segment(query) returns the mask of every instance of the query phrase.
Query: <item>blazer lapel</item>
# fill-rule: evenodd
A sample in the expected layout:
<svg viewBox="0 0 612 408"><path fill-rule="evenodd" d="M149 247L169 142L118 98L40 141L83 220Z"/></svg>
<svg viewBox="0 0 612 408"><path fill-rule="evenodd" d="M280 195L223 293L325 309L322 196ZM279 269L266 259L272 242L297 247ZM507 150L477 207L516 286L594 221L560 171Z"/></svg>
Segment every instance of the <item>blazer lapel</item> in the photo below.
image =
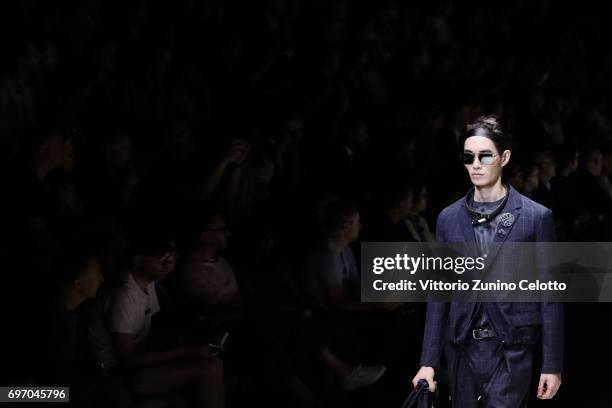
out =
<svg viewBox="0 0 612 408"><path fill-rule="evenodd" d="M509 196L508 201L505 207L502 211L500 221L497 227L493 242L499 243L500 242L504 242L510 234L512 229L517 222L522 204L519 193L510 186L508 185L509 190L508 192Z"/></svg>
<svg viewBox="0 0 612 408"><path fill-rule="evenodd" d="M508 192L509 196L508 201L505 207L502 211L500 221L497 226L491 249L491 253L488 254L488 264L493 265L498 254L499 250L510 234L520 215L520 210L522 206L522 202L519 193L510 186L508 185L509 190Z"/></svg>

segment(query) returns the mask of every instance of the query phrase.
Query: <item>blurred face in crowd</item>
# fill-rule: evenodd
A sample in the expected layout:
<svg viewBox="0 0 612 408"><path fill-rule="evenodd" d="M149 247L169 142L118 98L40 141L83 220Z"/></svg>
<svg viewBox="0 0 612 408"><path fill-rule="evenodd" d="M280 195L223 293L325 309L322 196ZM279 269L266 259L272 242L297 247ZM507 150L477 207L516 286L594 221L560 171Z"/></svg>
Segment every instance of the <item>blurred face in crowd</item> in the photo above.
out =
<svg viewBox="0 0 612 408"><path fill-rule="evenodd" d="M436 134L442 130L444 126L445 122L445 116L441 113L436 115L431 118L430 127L432 133L436 133Z"/></svg>
<svg viewBox="0 0 612 408"><path fill-rule="evenodd" d="M174 157L180 160L186 160L192 154L195 149L195 142L193 134L190 128L186 125L182 123L176 123L169 131L169 147Z"/></svg>
<svg viewBox="0 0 612 408"><path fill-rule="evenodd" d="M201 244L217 251L221 251L227 248L229 232L228 228L222 216L216 215L201 233Z"/></svg>
<svg viewBox="0 0 612 408"><path fill-rule="evenodd" d="M539 169L534 165L524 177L524 183L523 187L526 194L530 193L538 188L539 184Z"/></svg>
<svg viewBox="0 0 612 408"><path fill-rule="evenodd" d="M612 150L610 150L603 156L602 175L610 176L612 173Z"/></svg>
<svg viewBox="0 0 612 408"><path fill-rule="evenodd" d="M64 144L64 148L62 165L62 169L66 172L72 171L74 164L75 157L72 142L71 140L67 140Z"/></svg>
<svg viewBox="0 0 612 408"><path fill-rule="evenodd" d="M59 56L58 52L57 47L54 43L48 43L44 48L41 55L42 61L43 66L49 71L53 71L57 66L59 62Z"/></svg>
<svg viewBox="0 0 612 408"><path fill-rule="evenodd" d="M508 181L512 187L521 192L524 190L524 175L518 163L511 163L507 166L510 167L510 174L508 178Z"/></svg>
<svg viewBox="0 0 612 408"><path fill-rule="evenodd" d="M416 198L415 196L414 204L413 213L417 213L415 214L421 213L426 211L427 207L427 192L425 187L423 187L419 193L419 194Z"/></svg>
<svg viewBox="0 0 612 408"><path fill-rule="evenodd" d="M359 233L362 226L360 220L360 215L357 211L344 225L344 232L349 241L349 242L353 242L357 241L359 237Z"/></svg>
<svg viewBox="0 0 612 408"><path fill-rule="evenodd" d="M596 176L601 175L603 164L603 156L600 150L594 150L589 153L586 158L586 169L591 175Z"/></svg>
<svg viewBox="0 0 612 408"><path fill-rule="evenodd" d="M299 143L302 135L302 122L298 115L294 115L288 119L286 126L286 133L290 136L293 143Z"/></svg>
<svg viewBox="0 0 612 408"><path fill-rule="evenodd" d="M81 271L77 279L75 280L74 285L77 290L82 296L85 299L95 298L97 291L104 280L101 271L100 261L97 257L93 257L88 263L86 267Z"/></svg>
<svg viewBox="0 0 612 408"><path fill-rule="evenodd" d="M570 162L568 166L568 169L570 173L571 173L575 172L578 168L579 162L579 153L576 151L574 156Z"/></svg>
<svg viewBox="0 0 612 408"><path fill-rule="evenodd" d="M395 157L398 162L411 162L414 160L416 145L416 138L412 138L412 139L402 142L395 152Z"/></svg>
<svg viewBox="0 0 612 408"><path fill-rule="evenodd" d="M38 158L42 161L46 162L50 168L55 168L59 166L63 163L65 155L65 149L66 149L64 140L62 136L59 132L56 132L40 146L38 154Z"/></svg>
<svg viewBox="0 0 612 408"><path fill-rule="evenodd" d="M165 277L175 269L177 260L178 259L178 255L176 251L172 251L164 254L159 257L158 258L162 266L161 274Z"/></svg>
<svg viewBox="0 0 612 408"><path fill-rule="evenodd" d="M152 281L158 281L162 280L170 273L174 270L178 256L176 251L171 250L161 254L151 255L137 255L134 260L134 267L141 273Z"/></svg>
<svg viewBox="0 0 612 408"><path fill-rule="evenodd" d="M351 129L350 134L350 141L352 146L356 147L365 148L369 137L368 132L367 124L364 122L359 122L355 127Z"/></svg>
<svg viewBox="0 0 612 408"><path fill-rule="evenodd" d="M412 192L408 192L403 195L403 196L399 204L400 216L404 217L411 213L414 206L413 203L413 196Z"/></svg>
<svg viewBox="0 0 612 408"><path fill-rule="evenodd" d="M510 158L510 151L506 150L500 154L492 140L486 137L480 136L471 136L464 141L464 155L474 155L474 159L472 163L468 164L464 163L466 169L472 183L475 187L485 188L494 186L500 180L503 166L507 164Z"/></svg>
<svg viewBox="0 0 612 408"><path fill-rule="evenodd" d="M115 140L108 146L106 154L107 154L107 163L120 167L127 165L131 159L131 141L130 137L127 133L123 132L117 136Z"/></svg>
<svg viewBox="0 0 612 408"><path fill-rule="evenodd" d="M539 166L539 175L540 179L545 180L549 180L556 176L556 166L553 157L549 155L545 155L541 160Z"/></svg>

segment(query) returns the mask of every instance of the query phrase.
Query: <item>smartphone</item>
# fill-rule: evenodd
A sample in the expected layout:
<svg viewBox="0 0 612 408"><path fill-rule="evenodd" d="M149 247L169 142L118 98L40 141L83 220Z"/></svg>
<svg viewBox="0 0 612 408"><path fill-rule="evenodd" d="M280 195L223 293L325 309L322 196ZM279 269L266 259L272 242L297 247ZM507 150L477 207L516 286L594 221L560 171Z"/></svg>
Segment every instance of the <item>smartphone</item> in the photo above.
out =
<svg viewBox="0 0 612 408"><path fill-rule="evenodd" d="M230 333L226 332L222 335L222 336L218 343L209 342L207 345L213 349L213 353L217 353L224 350L224 344L227 339Z"/></svg>

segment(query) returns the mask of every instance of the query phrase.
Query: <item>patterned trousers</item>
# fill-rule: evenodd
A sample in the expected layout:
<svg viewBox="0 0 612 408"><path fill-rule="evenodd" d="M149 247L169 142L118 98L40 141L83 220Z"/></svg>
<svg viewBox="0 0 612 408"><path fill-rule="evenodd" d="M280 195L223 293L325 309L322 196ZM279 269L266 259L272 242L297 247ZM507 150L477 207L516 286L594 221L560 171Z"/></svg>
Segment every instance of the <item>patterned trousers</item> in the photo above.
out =
<svg viewBox="0 0 612 408"><path fill-rule="evenodd" d="M465 344L447 344L445 352L449 368L449 378L452 408L523 408L527 406L528 394L532 373L533 355L531 346L525 345L520 345L505 347L496 337L477 340L471 339Z"/></svg>

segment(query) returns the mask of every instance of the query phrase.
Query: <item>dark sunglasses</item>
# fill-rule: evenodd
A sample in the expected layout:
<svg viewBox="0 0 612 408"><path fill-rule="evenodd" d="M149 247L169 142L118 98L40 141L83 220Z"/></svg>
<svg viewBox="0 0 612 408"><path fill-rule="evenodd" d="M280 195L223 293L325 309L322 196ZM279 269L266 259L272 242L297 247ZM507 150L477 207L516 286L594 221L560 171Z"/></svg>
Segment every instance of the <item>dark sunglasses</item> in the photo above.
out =
<svg viewBox="0 0 612 408"><path fill-rule="evenodd" d="M473 164L477 155L480 163L484 165L489 165L493 164L495 157L500 156L494 154L490 152L475 153L469 152L462 152L460 156L464 164Z"/></svg>

